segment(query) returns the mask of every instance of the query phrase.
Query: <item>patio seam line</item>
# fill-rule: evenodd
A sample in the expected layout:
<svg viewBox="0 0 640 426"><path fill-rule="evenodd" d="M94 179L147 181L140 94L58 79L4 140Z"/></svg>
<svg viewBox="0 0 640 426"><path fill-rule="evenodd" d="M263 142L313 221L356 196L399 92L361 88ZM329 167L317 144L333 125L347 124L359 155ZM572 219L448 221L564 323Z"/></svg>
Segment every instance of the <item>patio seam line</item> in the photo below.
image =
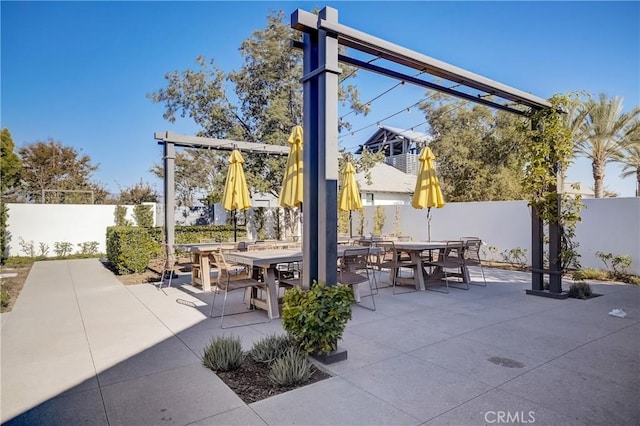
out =
<svg viewBox="0 0 640 426"><path fill-rule="evenodd" d="M204 417L200 419L195 420L188 423L184 424L184 426L188 426L196 423L201 422L207 419L210 419L229 412L242 408L243 407L235 407L210 416ZM259 418L263 421L265 425L269 425L269 423L257 413L253 409L250 405L242 401L245 405L245 407L249 409Z"/></svg>
<svg viewBox="0 0 640 426"><path fill-rule="evenodd" d="M88 350L90 355L95 377L98 387L98 391L100 395L100 399L102 404L107 425L110 425L109 417L106 406L98 372L95 362L94 356L91 345L88 335L86 326L81 305L78 296L76 286L76 282L71 272L71 268L70 261L65 261L69 278L71 282L73 290L74 297L79 311L86 342Z"/></svg>
<svg viewBox="0 0 640 426"><path fill-rule="evenodd" d="M399 411L416 420L418 425L425 423L421 419L417 418L409 413L406 412L402 409L389 402L374 394L345 377L338 375L341 379L346 381L357 388L368 394L372 397L381 402ZM394 357L387 359L379 362L387 361L391 359L396 358ZM349 373L358 370L358 369L349 371ZM403 354L395 356L397 357ZM374 365L374 363L369 366Z"/></svg>
<svg viewBox="0 0 640 426"><path fill-rule="evenodd" d="M154 375L179 369L191 366L196 364L189 364L172 367L152 372L137 376L133 377L112 382L107 384L101 385L101 388L108 388L112 386L117 385L131 381L146 378Z"/></svg>
<svg viewBox="0 0 640 426"><path fill-rule="evenodd" d="M202 360L202 357L187 345L185 341L180 338L172 329L157 316L142 300L125 285L123 285L130 294L154 317L175 337L192 353L199 359Z"/></svg>

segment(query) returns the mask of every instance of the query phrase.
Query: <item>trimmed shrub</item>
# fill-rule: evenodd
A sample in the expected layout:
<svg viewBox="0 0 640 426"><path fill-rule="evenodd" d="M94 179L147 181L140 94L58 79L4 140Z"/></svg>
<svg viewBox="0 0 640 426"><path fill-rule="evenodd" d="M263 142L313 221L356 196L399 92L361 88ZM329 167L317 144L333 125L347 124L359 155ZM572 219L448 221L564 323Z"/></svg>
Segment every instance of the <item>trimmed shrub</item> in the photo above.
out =
<svg viewBox="0 0 640 426"><path fill-rule="evenodd" d="M148 205L144 205L140 204L133 207L133 216L136 222L136 225L140 227L150 228L153 227L154 216L154 212L152 210L152 206Z"/></svg>
<svg viewBox="0 0 640 426"><path fill-rule="evenodd" d="M220 371L229 371L239 369L244 359L244 354L242 350L241 342L239 337L222 337L213 338L204 351L203 358L203 365L215 372Z"/></svg>
<svg viewBox="0 0 640 426"><path fill-rule="evenodd" d="M136 227L107 227L107 257L111 265L119 275L144 272L148 265L151 258L157 255L160 251L161 247L150 235L146 228Z"/></svg>
<svg viewBox="0 0 640 426"><path fill-rule="evenodd" d="M282 327L295 341L304 352L311 353L328 353L337 349L337 342L341 338L347 323L351 318L352 312L351 308L354 301L352 290L349 286L339 284L334 286L327 286L323 283L318 284L314 282L310 290L304 290L299 287L294 287L286 292L283 299L282 318Z"/></svg>

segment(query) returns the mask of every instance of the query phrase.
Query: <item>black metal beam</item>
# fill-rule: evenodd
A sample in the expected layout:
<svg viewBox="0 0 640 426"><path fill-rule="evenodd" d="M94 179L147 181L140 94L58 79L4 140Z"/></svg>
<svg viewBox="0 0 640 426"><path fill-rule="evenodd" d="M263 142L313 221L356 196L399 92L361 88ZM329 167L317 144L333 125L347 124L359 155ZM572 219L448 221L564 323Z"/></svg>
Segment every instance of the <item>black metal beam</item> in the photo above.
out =
<svg viewBox="0 0 640 426"><path fill-rule="evenodd" d="M418 86L435 90L476 103L522 116L529 116L530 110L524 111L515 109L505 105L490 101L481 97L458 91L424 80L395 71L353 58L343 55L339 55L339 61L386 76L411 83ZM487 95L493 95L492 92Z"/></svg>

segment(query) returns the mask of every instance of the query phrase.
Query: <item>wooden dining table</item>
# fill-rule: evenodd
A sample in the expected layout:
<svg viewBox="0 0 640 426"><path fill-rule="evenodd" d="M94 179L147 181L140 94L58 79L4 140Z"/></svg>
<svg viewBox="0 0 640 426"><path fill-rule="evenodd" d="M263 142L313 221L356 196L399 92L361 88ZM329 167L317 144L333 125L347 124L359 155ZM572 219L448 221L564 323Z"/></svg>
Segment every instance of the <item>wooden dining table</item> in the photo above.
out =
<svg viewBox="0 0 640 426"><path fill-rule="evenodd" d="M201 243L179 244L173 246L179 250L187 250L191 252L192 272L192 284L196 286L201 286L203 291L207 292L211 291L211 256L214 251L222 250L223 251L234 251L239 249L241 243Z"/></svg>
<svg viewBox="0 0 640 426"><path fill-rule="evenodd" d="M429 271L431 267L424 260L422 253L425 251L438 251L438 256L444 256L447 247L451 248L452 244L447 245L447 241L431 241L427 242L411 241L398 241L394 243L397 252L407 253L410 256L411 262L418 265L416 273L410 278L405 278L398 276L398 271L395 269L389 272L397 275L397 282L401 284L406 283L414 285L417 290L426 290L427 286L436 284L440 286L444 277L444 273L441 267L436 267ZM448 273L449 276L458 276L466 283L470 282L469 272L467 266L461 266L461 273ZM461 241L459 245L453 245L455 249L462 250L465 244Z"/></svg>
<svg viewBox="0 0 640 426"><path fill-rule="evenodd" d="M303 261L303 254L302 250L296 249L267 249L269 250L251 251L244 252L234 251L225 253L225 259L229 262L255 267L261 268L263 271L264 280L267 285L266 300L262 300L258 299L253 301L255 306L267 311L269 318L279 318L278 297L278 284L276 280L277 272L277 267L279 264L294 263L299 263ZM358 246L354 246L338 245L337 250L338 257L342 256L345 250L352 248L365 248ZM373 248L374 253L378 248ZM356 300L358 296L356 293Z"/></svg>

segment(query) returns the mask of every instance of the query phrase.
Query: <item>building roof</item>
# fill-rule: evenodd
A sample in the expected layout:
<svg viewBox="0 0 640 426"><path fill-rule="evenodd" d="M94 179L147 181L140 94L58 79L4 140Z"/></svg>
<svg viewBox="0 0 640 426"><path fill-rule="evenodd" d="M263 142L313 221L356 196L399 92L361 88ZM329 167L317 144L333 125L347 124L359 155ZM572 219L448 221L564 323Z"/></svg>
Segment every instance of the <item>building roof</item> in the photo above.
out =
<svg viewBox="0 0 640 426"><path fill-rule="evenodd" d="M384 125L379 125L377 130L355 153L360 154L365 146L370 151L375 152L384 151L385 155L389 156L411 152L416 153L424 146L430 143L432 139L430 135L412 130L402 129Z"/></svg>
<svg viewBox="0 0 640 426"><path fill-rule="evenodd" d="M384 163L378 163L369 170L371 177L371 183L368 183L364 172L357 173L355 176L359 186L360 192L384 192L409 194L414 192L416 180L416 176L404 173L394 167Z"/></svg>

